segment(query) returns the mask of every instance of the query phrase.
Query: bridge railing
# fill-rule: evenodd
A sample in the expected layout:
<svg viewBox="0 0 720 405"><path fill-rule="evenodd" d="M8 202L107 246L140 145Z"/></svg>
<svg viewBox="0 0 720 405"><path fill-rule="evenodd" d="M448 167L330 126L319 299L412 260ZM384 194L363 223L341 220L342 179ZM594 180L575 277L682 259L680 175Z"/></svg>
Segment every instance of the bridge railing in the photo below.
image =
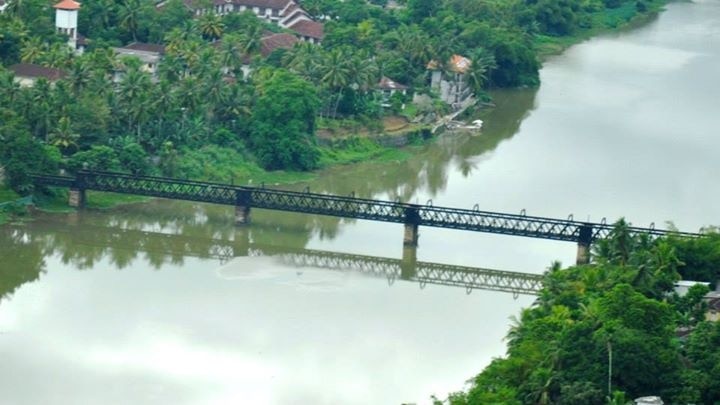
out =
<svg viewBox="0 0 720 405"><path fill-rule="evenodd" d="M355 197L232 185L218 183L97 171L79 171L76 177L45 175L32 175L36 184L167 198L296 212L417 225L576 242L587 247L594 240L607 237L613 229L611 224L575 221L571 218L564 219L445 207L376 200ZM646 234L656 237L671 234L686 237L695 237L699 234L629 226L628 231L632 234Z"/></svg>

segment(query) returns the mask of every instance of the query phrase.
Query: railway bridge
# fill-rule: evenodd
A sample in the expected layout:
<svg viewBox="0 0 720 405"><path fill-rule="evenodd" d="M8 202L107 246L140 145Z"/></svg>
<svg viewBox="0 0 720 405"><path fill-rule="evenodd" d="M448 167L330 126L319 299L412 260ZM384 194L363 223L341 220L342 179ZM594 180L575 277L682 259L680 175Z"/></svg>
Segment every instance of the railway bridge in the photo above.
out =
<svg viewBox="0 0 720 405"><path fill-rule="evenodd" d="M576 221L571 217L563 219L486 211L481 211L477 205L471 209L432 206L337 195L293 191L170 178L97 171L80 171L74 176L64 176L41 174L32 174L33 183L40 186L64 187L69 189L69 205L76 207L84 206L86 190L109 192L229 205L235 207L235 223L246 224L250 221L251 209L255 208L404 224L404 246L417 247L420 226L444 228L572 242L577 244L577 264L587 263L589 259L589 248L593 241L608 237L614 227L606 222L590 222ZM669 231L655 228L629 227L630 234L647 234L653 237L660 237L671 233L686 237L697 237L696 233Z"/></svg>

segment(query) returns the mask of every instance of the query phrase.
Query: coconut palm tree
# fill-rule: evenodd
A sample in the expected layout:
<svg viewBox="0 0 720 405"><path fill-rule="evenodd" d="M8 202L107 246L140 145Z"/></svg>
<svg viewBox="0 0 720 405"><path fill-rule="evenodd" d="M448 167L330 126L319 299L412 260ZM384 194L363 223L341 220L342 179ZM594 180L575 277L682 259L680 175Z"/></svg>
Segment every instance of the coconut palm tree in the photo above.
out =
<svg viewBox="0 0 720 405"><path fill-rule="evenodd" d="M50 144L58 147L62 153L66 155L77 149L77 142L81 136L73 130L70 120L66 115L58 120L58 126L51 132L49 140Z"/></svg>
<svg viewBox="0 0 720 405"><path fill-rule="evenodd" d="M351 78L350 76L351 72L349 64L349 55L343 48L337 48L325 53L320 62L319 70L321 74L321 83L334 94L335 101L332 110L333 117L336 116L338 106L341 98L343 90L350 82Z"/></svg>
<svg viewBox="0 0 720 405"><path fill-rule="evenodd" d="M72 65L67 79L70 83L71 88L74 95L77 96L85 89L90 81L91 76L92 72L90 68L88 63L83 59L79 59Z"/></svg>
<svg viewBox="0 0 720 405"><path fill-rule="evenodd" d="M314 83L319 83L320 75L319 63L318 62L321 58L321 49L317 45L306 42L302 42L297 44L288 52L283 57L282 62L284 66L301 77Z"/></svg>
<svg viewBox="0 0 720 405"><path fill-rule="evenodd" d="M21 53L21 61L25 63L34 63L39 60L47 49L47 45L40 37L34 36L23 42Z"/></svg>
<svg viewBox="0 0 720 405"><path fill-rule="evenodd" d="M11 72L7 71L0 70L0 101L2 101L1 105L11 105L15 100L16 96L20 93L21 89L19 84L14 80L14 76Z"/></svg>
<svg viewBox="0 0 720 405"><path fill-rule="evenodd" d="M494 56L490 53L482 48L480 48L473 56L471 60L471 64L467 72L468 83L471 87L476 95L481 92L488 82L491 73L497 66Z"/></svg>
<svg viewBox="0 0 720 405"><path fill-rule="evenodd" d="M218 39L223 36L224 26L223 21L219 15L213 13L209 13L201 16L198 20L198 27L203 37L210 40L214 42Z"/></svg>
<svg viewBox="0 0 720 405"><path fill-rule="evenodd" d="M149 92L151 87L151 83L150 76L136 67L131 67L126 73L119 87L118 93L120 106L123 114L127 119L128 130L134 130L139 137L141 128L143 121L148 115Z"/></svg>
<svg viewBox="0 0 720 405"><path fill-rule="evenodd" d="M264 29L262 25L258 24L254 24L249 26L246 30L239 35L239 39L242 52L245 56L252 56L257 54L260 52L262 43L261 40L263 35Z"/></svg>
<svg viewBox="0 0 720 405"><path fill-rule="evenodd" d="M137 36L139 29L140 21L143 16L145 8L145 3L141 0L122 0L118 6L119 23L120 27L126 30L132 36L133 41L137 41Z"/></svg>

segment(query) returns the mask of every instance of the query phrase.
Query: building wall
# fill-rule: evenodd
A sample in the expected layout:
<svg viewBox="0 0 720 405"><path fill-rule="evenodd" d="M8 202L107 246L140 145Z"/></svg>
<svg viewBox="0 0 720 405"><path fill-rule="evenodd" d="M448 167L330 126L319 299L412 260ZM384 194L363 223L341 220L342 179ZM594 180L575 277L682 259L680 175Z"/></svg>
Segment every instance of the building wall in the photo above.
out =
<svg viewBox="0 0 720 405"><path fill-rule="evenodd" d="M68 29L77 27L77 11L66 10L56 9L56 27Z"/></svg>

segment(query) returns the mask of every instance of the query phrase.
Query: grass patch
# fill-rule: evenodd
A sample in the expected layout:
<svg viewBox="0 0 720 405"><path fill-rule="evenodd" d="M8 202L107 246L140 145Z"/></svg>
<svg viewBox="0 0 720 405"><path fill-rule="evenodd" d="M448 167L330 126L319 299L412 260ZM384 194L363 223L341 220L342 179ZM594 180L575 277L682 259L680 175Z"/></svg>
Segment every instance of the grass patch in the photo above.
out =
<svg viewBox="0 0 720 405"><path fill-rule="evenodd" d="M191 179L226 183L243 184L257 184L261 183L278 184L287 184L311 180L316 174L305 172L279 171L267 171L263 169L247 156L233 149L209 145L197 150L185 151L179 160L178 172Z"/></svg>
<svg viewBox="0 0 720 405"><path fill-rule="evenodd" d="M32 196L36 207L41 211L55 213L66 213L75 211L76 210L68 205L68 190L60 188L51 188L45 193L36 193Z"/></svg>
<svg viewBox="0 0 720 405"><path fill-rule="evenodd" d="M150 197L106 192L88 191L86 193L86 207L91 208L104 209L111 208L118 205L137 203L148 201Z"/></svg>
<svg viewBox="0 0 720 405"><path fill-rule="evenodd" d="M19 199L21 195L19 195L12 190L5 186L0 186L0 203L9 201L13 201Z"/></svg>
<svg viewBox="0 0 720 405"><path fill-rule="evenodd" d="M352 137L334 141L328 146L320 148L320 162L321 166L326 167L332 165L372 161L382 162L393 161L401 161L406 159L411 155L408 151L396 148L385 147L370 139L359 137Z"/></svg>

